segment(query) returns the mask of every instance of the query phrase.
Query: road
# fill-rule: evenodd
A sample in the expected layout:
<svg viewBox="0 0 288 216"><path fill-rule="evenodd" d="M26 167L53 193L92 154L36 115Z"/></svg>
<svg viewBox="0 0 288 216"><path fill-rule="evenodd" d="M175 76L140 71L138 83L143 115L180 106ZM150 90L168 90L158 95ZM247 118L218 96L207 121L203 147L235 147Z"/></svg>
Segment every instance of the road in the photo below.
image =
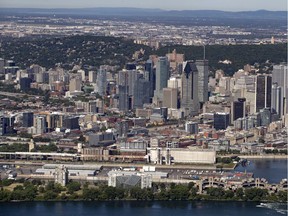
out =
<svg viewBox="0 0 288 216"><path fill-rule="evenodd" d="M37 97L42 98L43 96L34 95L30 95L25 93L18 93L6 92L0 91L0 95L2 95L10 97L21 97L25 96L32 97Z"/></svg>

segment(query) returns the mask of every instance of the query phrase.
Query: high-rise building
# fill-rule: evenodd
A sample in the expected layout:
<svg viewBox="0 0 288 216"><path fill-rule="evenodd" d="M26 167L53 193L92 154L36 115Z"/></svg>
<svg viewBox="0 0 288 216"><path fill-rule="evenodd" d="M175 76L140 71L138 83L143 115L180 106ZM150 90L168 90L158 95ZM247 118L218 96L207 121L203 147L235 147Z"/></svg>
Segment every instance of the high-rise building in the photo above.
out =
<svg viewBox="0 0 288 216"><path fill-rule="evenodd" d="M255 93L256 99L256 104L255 108L256 108L255 112L259 112L260 109L267 108L271 108L271 99L272 81L272 77L268 75L257 75L256 82L256 95Z"/></svg>
<svg viewBox="0 0 288 216"><path fill-rule="evenodd" d="M13 116L0 116L0 133L1 137L3 135L15 133L14 126L15 117Z"/></svg>
<svg viewBox="0 0 288 216"><path fill-rule="evenodd" d="M198 92L199 102L202 104L208 101L208 60L196 60L196 62L195 62L198 72Z"/></svg>
<svg viewBox="0 0 288 216"><path fill-rule="evenodd" d="M49 74L48 72L44 72L42 71L36 74L35 75L35 81L38 83L47 83L48 85L49 81Z"/></svg>
<svg viewBox="0 0 288 216"><path fill-rule="evenodd" d="M90 83L96 83L97 77L97 72L95 71L89 71L88 74L88 79Z"/></svg>
<svg viewBox="0 0 288 216"><path fill-rule="evenodd" d="M27 77L23 77L25 78L20 78L20 83L19 81L20 85L20 90L25 91L31 88L30 85L32 83L32 79Z"/></svg>
<svg viewBox="0 0 288 216"><path fill-rule="evenodd" d="M281 86L277 86L279 85L277 83L273 83L272 87L271 104L271 109L273 113L277 113L278 117L281 117L283 112L283 106L282 108L283 101L281 93L282 91Z"/></svg>
<svg viewBox="0 0 288 216"><path fill-rule="evenodd" d="M120 111L124 111L125 112L129 110L129 87L126 85L120 85L118 86L119 102L119 109Z"/></svg>
<svg viewBox="0 0 288 216"><path fill-rule="evenodd" d="M187 115L193 116L197 114L199 109L198 90L198 71L196 66L194 62L190 61L187 61L183 63L183 67L184 69L181 76L182 83L181 100L181 108L183 109L185 116L189 116Z"/></svg>
<svg viewBox="0 0 288 216"><path fill-rule="evenodd" d="M41 134L46 133L47 129L46 116L42 115L37 115L39 116L35 116L34 126L36 130L35 133L36 134Z"/></svg>
<svg viewBox="0 0 288 216"><path fill-rule="evenodd" d="M238 100L233 102L231 105L231 123L232 123L239 118L241 118L245 117L246 114L245 110L246 102L245 104L246 100L245 98L238 98Z"/></svg>
<svg viewBox="0 0 288 216"><path fill-rule="evenodd" d="M79 123L79 117L77 116L66 116L63 120L63 127L67 129L78 129L80 128Z"/></svg>
<svg viewBox="0 0 288 216"><path fill-rule="evenodd" d="M71 78L69 85L69 90L70 92L81 91L81 86L82 82L80 77L76 77L72 79Z"/></svg>
<svg viewBox="0 0 288 216"><path fill-rule="evenodd" d="M170 76L169 69L169 65L168 58L166 57L159 57L157 62L156 65L156 87L154 92L154 96L153 100L156 105L160 105L163 100L163 88L167 87L167 80L168 80Z"/></svg>
<svg viewBox="0 0 288 216"><path fill-rule="evenodd" d="M177 109L178 107L178 89L176 88L163 88L163 105L164 107Z"/></svg>
<svg viewBox="0 0 288 216"><path fill-rule="evenodd" d="M261 126L268 126L271 122L271 112L270 108L264 108L260 110Z"/></svg>
<svg viewBox="0 0 288 216"><path fill-rule="evenodd" d="M281 64L273 66L272 79L272 83L277 83L280 88L281 86L281 113L278 114L281 116L282 116L288 113L288 74L288 70L287 63L281 63Z"/></svg>
<svg viewBox="0 0 288 216"><path fill-rule="evenodd" d="M185 131L191 134L198 134L199 131L198 122L186 122L185 125Z"/></svg>
<svg viewBox="0 0 288 216"><path fill-rule="evenodd" d="M33 112L26 112L28 113L23 113L23 127L32 127L33 125L33 119L34 115Z"/></svg>
<svg viewBox="0 0 288 216"><path fill-rule="evenodd" d="M214 113L214 128L217 130L225 130L229 125L229 113Z"/></svg>
<svg viewBox="0 0 288 216"><path fill-rule="evenodd" d="M145 64L145 71L148 71L149 75L149 81L148 79L150 86L149 91L150 89L149 94L150 98L152 98L154 94L155 86L156 82L155 77L154 68L153 61L151 60L147 60L147 62Z"/></svg>
<svg viewBox="0 0 288 216"><path fill-rule="evenodd" d="M132 105L133 109L138 108L143 108L143 104L145 103L149 103L150 102L149 91L150 86L148 81L143 77L143 74L141 74L137 73L137 78L135 81L134 88L132 92L133 99L133 103Z"/></svg>
<svg viewBox="0 0 288 216"><path fill-rule="evenodd" d="M105 67L105 66L101 65L99 70L97 74L97 79L96 83L97 87L97 91L100 96L104 96L106 95L107 83L107 71Z"/></svg>

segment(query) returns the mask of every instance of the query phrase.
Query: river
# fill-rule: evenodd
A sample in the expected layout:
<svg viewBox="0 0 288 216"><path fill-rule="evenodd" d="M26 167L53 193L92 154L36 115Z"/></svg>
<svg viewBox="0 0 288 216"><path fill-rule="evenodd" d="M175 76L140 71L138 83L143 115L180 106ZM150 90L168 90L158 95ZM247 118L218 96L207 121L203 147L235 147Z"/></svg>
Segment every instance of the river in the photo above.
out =
<svg viewBox="0 0 288 216"><path fill-rule="evenodd" d="M0 216L7 216L21 215L38 216L87 216L93 215L102 216L147 216L157 216L161 215L170 216L184 216L188 215L199 216L208 216L215 215L228 216L251 215L255 216L272 215L287 215L287 204L273 203L262 204L254 202L221 202L195 201L191 202L187 201L128 201L90 202L77 202L69 201L67 202L22 202L0 203Z"/></svg>
<svg viewBox="0 0 288 216"><path fill-rule="evenodd" d="M287 159L248 159L251 163L245 167L240 166L239 164L236 168L235 171L240 171L245 172L245 170L248 172L253 172L255 178L265 178L270 183L279 183L282 179L287 178Z"/></svg>

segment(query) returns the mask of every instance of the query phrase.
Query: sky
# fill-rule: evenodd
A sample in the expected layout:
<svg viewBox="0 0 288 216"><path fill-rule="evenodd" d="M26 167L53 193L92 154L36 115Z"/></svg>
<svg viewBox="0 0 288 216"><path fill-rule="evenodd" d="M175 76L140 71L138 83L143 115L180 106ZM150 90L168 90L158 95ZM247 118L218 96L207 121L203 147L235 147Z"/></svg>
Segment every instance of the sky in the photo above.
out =
<svg viewBox="0 0 288 216"><path fill-rule="evenodd" d="M148 8L156 8L168 10L212 10L235 11L251 11L263 9L268 10L277 11L275 10L287 11L287 0L0 0L0 8L6 8L10 7L15 8L79 8L102 7L125 7Z"/></svg>

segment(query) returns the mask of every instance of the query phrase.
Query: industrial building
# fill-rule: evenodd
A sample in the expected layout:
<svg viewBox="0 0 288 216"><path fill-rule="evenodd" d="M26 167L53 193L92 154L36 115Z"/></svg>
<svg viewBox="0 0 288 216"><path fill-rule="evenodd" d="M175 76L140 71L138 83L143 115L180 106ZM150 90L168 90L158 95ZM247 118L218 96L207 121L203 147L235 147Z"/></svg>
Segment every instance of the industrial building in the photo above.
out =
<svg viewBox="0 0 288 216"><path fill-rule="evenodd" d="M172 163L188 163L209 164L214 164L216 161L216 152L213 150L193 150L189 149L173 148L153 148L149 149L149 155L148 153L151 162L157 164L165 164L169 165Z"/></svg>

